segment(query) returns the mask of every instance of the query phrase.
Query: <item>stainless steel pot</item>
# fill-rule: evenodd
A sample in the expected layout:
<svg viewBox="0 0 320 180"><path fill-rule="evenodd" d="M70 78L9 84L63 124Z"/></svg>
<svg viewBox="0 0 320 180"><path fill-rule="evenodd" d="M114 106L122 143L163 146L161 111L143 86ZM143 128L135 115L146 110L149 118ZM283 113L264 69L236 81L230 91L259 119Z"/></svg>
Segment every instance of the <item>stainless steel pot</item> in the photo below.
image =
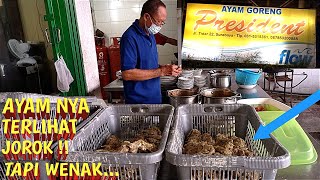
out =
<svg viewBox="0 0 320 180"><path fill-rule="evenodd" d="M211 70L208 72L210 75L219 73L230 74L235 71L231 69L220 69L218 70Z"/></svg>
<svg viewBox="0 0 320 180"><path fill-rule="evenodd" d="M231 85L231 75L226 73L214 73L216 74L211 74L210 78L211 84L213 88L229 88Z"/></svg>
<svg viewBox="0 0 320 180"><path fill-rule="evenodd" d="M176 108L177 107L180 105L187 104L196 104L200 103L200 100L199 95L197 90L189 90L177 89L173 89L175 90L170 90L167 92L170 99L170 104Z"/></svg>
<svg viewBox="0 0 320 180"><path fill-rule="evenodd" d="M241 97L241 95L229 89L225 88L213 88L211 89L202 89L200 93L202 101L201 100L202 104L235 104Z"/></svg>

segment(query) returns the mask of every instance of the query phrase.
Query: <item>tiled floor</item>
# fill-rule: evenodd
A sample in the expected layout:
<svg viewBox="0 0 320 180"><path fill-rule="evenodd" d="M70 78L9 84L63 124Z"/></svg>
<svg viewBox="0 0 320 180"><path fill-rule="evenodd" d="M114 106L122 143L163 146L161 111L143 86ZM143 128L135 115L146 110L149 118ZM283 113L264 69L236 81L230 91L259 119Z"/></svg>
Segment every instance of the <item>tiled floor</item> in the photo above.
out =
<svg viewBox="0 0 320 180"><path fill-rule="evenodd" d="M320 142L320 104L318 103L309 108L305 111L301 113L297 119L297 120L302 127L303 127L305 131L310 133L311 135L312 136ZM309 96L303 96L293 95L293 106L300 102ZM281 100L278 95L280 94L269 94L275 99L281 101ZM290 104L288 103L287 103L288 105Z"/></svg>

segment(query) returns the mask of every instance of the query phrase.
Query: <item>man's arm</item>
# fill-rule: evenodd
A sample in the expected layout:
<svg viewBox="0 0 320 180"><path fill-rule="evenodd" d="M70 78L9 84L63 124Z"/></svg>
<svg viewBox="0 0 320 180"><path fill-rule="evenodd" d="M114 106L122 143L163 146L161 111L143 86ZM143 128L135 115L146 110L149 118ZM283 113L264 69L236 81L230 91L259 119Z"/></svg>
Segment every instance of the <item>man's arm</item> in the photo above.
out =
<svg viewBox="0 0 320 180"><path fill-rule="evenodd" d="M162 76L178 76L181 72L183 70L176 65L164 65L156 69L149 70L137 69L133 69L127 70L122 72L122 78L127 81L142 81L151 79Z"/></svg>
<svg viewBox="0 0 320 180"><path fill-rule="evenodd" d="M177 40L172 38L167 38L166 44L167 43L168 43L172 45L177 46Z"/></svg>
<svg viewBox="0 0 320 180"><path fill-rule="evenodd" d="M155 36L157 44L164 45L167 43L168 43L172 45L177 46L177 40L172 38L170 38L160 33L156 33L158 34L155 34Z"/></svg>
<svg viewBox="0 0 320 180"><path fill-rule="evenodd" d="M142 81L152 79L158 77L160 77L162 74L161 68L156 68L158 69L147 70L137 69L133 69L127 70L122 72L122 78L127 81L133 80L134 81Z"/></svg>

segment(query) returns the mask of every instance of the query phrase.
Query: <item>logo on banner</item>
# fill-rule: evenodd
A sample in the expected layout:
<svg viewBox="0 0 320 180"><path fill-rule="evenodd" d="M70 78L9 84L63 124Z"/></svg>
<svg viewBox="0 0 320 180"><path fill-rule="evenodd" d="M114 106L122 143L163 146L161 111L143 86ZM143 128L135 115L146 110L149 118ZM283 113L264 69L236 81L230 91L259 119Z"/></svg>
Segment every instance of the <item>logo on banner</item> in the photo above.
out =
<svg viewBox="0 0 320 180"><path fill-rule="evenodd" d="M314 56L313 57L312 49L310 48L306 48L301 51L300 49L292 50L290 50L286 49L281 52L280 57L279 63L282 64L301 64L310 64Z"/></svg>

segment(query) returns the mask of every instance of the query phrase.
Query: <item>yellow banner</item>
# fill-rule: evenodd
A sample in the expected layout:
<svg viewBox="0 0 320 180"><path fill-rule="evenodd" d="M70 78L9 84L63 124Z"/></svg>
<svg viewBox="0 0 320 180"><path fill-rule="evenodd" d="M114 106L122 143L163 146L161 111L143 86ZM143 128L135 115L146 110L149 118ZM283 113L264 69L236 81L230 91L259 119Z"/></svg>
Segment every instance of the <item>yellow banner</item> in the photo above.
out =
<svg viewBox="0 0 320 180"><path fill-rule="evenodd" d="M227 5L203 4L198 4L188 3L187 10L183 43L183 58L188 59L199 59L196 51L207 51L211 48L212 51L218 52L224 54L229 54L242 52L246 50L254 48L259 51L260 57L266 49L260 49L268 46L270 51L271 45L278 46L282 44L281 48L288 51L291 48L295 49L308 48L308 55L314 55L315 50L316 38L315 20L316 14L316 10L261 7L235 6ZM279 61L280 51L277 57L270 58L270 56L257 59L265 62L270 61L269 64L280 64L286 60ZM212 55L211 53L208 61L215 57L219 61L218 54ZM297 58L292 57L292 64L297 63ZM289 56L286 64L290 64L290 56ZM298 57L305 54L297 54ZM283 53L281 58L285 58ZM289 46L282 46L285 44ZM309 60L315 59L314 57Z"/></svg>
<svg viewBox="0 0 320 180"><path fill-rule="evenodd" d="M184 39L196 41L204 41L204 43L210 44L209 40L219 41L219 44L225 46L242 46L245 44L252 42L252 40L266 42L285 42L289 41L315 44L315 10L297 9L293 9L262 7L227 6L225 5L197 4L188 4L184 36Z"/></svg>

